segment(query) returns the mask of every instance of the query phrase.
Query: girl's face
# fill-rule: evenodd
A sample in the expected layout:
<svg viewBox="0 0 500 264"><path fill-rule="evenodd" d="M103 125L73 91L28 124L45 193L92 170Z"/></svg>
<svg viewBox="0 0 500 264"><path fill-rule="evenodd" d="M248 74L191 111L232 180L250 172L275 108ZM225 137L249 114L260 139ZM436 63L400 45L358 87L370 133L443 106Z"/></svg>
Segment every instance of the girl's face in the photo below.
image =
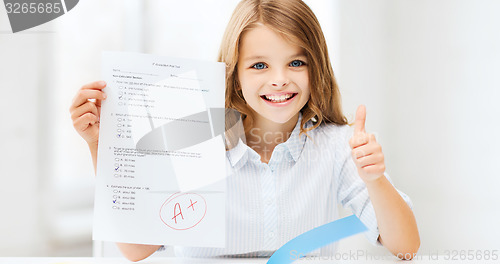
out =
<svg viewBox="0 0 500 264"><path fill-rule="evenodd" d="M240 45L237 73L242 90L243 97L255 113L256 122L269 121L282 124L292 120L299 112L309 99L310 93L307 58L302 48L291 43L264 25L260 25L242 34Z"/></svg>

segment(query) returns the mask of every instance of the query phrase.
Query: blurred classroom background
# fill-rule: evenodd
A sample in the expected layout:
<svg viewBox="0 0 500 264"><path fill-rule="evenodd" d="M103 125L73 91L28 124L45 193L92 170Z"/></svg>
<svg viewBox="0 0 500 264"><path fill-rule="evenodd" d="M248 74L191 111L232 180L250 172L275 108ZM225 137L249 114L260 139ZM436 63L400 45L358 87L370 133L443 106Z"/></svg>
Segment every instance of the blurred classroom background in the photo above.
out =
<svg viewBox="0 0 500 264"><path fill-rule="evenodd" d="M422 241L420 252L426 254L451 250L500 250L500 214L498 209L500 177L498 166L500 159L500 129L498 101L500 97L500 15L500 1L490 0L377 0L306 0L319 19L326 35L336 76L341 89L344 111L352 122L358 104L367 105L367 130L376 134L384 149L388 172L396 186L412 198ZM0 256L92 256L92 216L94 177L91 159L85 143L73 129L68 109L74 95L83 84L100 79L100 55L103 50L129 51L181 57L215 60L224 28L238 0L188 0L184 1L138 0L84 0L64 16L41 26L12 35L4 6L0 5L0 87L3 98L0 107L1 136L0 169ZM387 254L386 249L373 247L360 235L341 242L340 251L365 250L369 254Z"/></svg>

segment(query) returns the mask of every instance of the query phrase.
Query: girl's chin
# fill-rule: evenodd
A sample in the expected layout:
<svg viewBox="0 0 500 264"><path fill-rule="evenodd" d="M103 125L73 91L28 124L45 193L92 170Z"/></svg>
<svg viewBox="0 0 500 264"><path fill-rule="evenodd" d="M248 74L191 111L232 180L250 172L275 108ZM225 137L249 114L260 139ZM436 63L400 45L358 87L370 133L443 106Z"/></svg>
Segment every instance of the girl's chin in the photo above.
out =
<svg viewBox="0 0 500 264"><path fill-rule="evenodd" d="M260 115L263 117L268 121L278 124L283 125L293 120L296 115L297 114L293 114L285 115L282 114L278 115L266 114L264 115Z"/></svg>

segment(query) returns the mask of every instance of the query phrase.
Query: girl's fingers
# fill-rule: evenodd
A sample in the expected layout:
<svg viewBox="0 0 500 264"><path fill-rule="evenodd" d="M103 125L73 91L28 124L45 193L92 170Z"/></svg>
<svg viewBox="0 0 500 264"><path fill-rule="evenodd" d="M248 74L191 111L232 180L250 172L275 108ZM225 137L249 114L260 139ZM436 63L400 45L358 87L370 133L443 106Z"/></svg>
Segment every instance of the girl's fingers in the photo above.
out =
<svg viewBox="0 0 500 264"><path fill-rule="evenodd" d="M354 133L365 133L365 129L366 111L366 107L363 105L359 105L357 109L354 124Z"/></svg>
<svg viewBox="0 0 500 264"><path fill-rule="evenodd" d="M106 84L102 85L97 84L101 82L95 82L83 86L77 93L69 109L71 113L71 111L85 103L89 100L92 99L96 99L96 105L100 106L101 104L101 100L107 99L106 98L106 94L102 91L101 91L105 86L106 88Z"/></svg>
<svg viewBox="0 0 500 264"><path fill-rule="evenodd" d="M98 109L96 105L92 102L88 101L87 102L75 109L71 112L71 116L72 120L74 120L86 113L89 112L93 114L97 117L99 117Z"/></svg>
<svg viewBox="0 0 500 264"><path fill-rule="evenodd" d="M380 164L384 164L384 157L382 153L377 153L358 158L356 161L357 166L361 168L364 168L368 166L376 165Z"/></svg>
<svg viewBox="0 0 500 264"><path fill-rule="evenodd" d="M351 149L353 149L367 144L373 141L377 142L374 134L364 133L356 133L349 141L349 142Z"/></svg>
<svg viewBox="0 0 500 264"><path fill-rule="evenodd" d="M96 81L82 86L81 88L82 90L87 89L98 89L100 90L106 87L106 82L102 81Z"/></svg>
<svg viewBox="0 0 500 264"><path fill-rule="evenodd" d="M362 169L365 173L375 175L383 175L383 172L384 174L386 167L385 169L385 164L376 164L374 165L368 165L364 167L362 167Z"/></svg>
<svg viewBox="0 0 500 264"><path fill-rule="evenodd" d="M352 156L356 166L360 175L364 180L373 178L373 176L377 176L377 178L385 172L385 165L384 156L381 145L377 142L373 134L364 133L360 132L355 134L350 140L349 143L351 147Z"/></svg>
<svg viewBox="0 0 500 264"><path fill-rule="evenodd" d="M80 89L74 99L72 104L70 108L70 112L84 104L90 100L88 99L96 99L96 105L100 105L100 100L104 100L106 97L105 93L99 90L84 89Z"/></svg>
<svg viewBox="0 0 500 264"><path fill-rule="evenodd" d="M91 113L87 113L74 120L73 124L75 128L78 132L82 132L86 131L89 127L98 123L98 117Z"/></svg>
<svg viewBox="0 0 500 264"><path fill-rule="evenodd" d="M369 134L365 133L356 133L349 141L350 148L353 149L366 144L369 142Z"/></svg>
<svg viewBox="0 0 500 264"><path fill-rule="evenodd" d="M354 148L351 152L354 159L358 159L365 156L371 155L378 152L382 153L382 151L381 147L378 143L374 142L367 144Z"/></svg>

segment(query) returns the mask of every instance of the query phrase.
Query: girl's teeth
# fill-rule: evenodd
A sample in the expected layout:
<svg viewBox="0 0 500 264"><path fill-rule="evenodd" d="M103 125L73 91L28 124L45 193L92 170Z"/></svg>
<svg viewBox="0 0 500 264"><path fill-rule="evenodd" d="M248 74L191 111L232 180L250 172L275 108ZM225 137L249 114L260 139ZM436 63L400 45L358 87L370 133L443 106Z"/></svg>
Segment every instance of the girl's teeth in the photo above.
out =
<svg viewBox="0 0 500 264"><path fill-rule="evenodd" d="M293 95L291 94L285 94L287 95L273 96L269 96L265 95L265 98L271 101L276 102L280 102L284 101L288 99Z"/></svg>

